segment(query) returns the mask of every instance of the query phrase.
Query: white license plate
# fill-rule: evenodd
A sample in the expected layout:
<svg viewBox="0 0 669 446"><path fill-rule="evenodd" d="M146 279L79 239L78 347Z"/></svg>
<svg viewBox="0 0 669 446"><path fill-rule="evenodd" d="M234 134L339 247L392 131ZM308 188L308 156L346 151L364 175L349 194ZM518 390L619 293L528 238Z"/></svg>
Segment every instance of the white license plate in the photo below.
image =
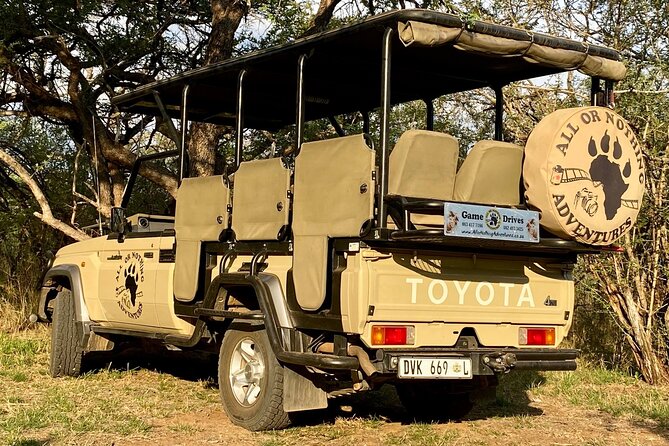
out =
<svg viewBox="0 0 669 446"><path fill-rule="evenodd" d="M425 378L442 379L472 379L471 358L441 358L419 357L400 357L398 364L398 377L406 379L421 379Z"/></svg>

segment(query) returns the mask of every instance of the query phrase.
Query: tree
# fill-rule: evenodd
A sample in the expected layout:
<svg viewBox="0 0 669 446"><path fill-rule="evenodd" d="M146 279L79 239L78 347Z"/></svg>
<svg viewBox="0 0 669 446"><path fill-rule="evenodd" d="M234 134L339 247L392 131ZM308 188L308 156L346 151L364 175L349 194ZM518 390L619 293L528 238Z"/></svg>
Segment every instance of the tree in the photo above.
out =
<svg viewBox="0 0 669 446"><path fill-rule="evenodd" d="M571 25L579 24L582 34L597 37L620 50L628 62L629 70L627 78L618 87L617 106L639 136L644 149L646 194L637 227L620 242L623 252L619 255L589 259L587 265L589 272L600 279L601 288L629 345L639 371L648 383L669 383L669 359L667 351L669 320L666 313L669 302L669 249L667 227L669 219L669 190L666 185L669 172L669 140L667 130L669 99L669 33L669 5L651 0L630 3L599 2L567 3L565 17L571 17ZM627 24L644 24L639 26Z"/></svg>
<svg viewBox="0 0 669 446"><path fill-rule="evenodd" d="M0 66L4 81L0 87L0 102L6 115L39 119L65 127L75 146L84 148L89 162L93 163L98 176L99 197L93 201L99 204L102 214L108 216L112 205L119 203L124 185L123 170L131 167L137 155L129 149L128 144L147 124L147 120L131 121L115 118L115 111L110 105L111 98L123 90L154 80L160 72L175 72L199 64L203 32L199 29L210 21L209 9L196 2L178 4L168 9L163 1L133 2L61 2L41 1L27 2L4 2L0 9ZM176 190L176 177L164 168L149 165L142 168L141 174L173 194Z"/></svg>
<svg viewBox="0 0 669 446"><path fill-rule="evenodd" d="M569 0L560 6L529 3L514 12L497 2L492 2L500 7L496 12L507 11L509 19L514 23L544 24L550 32L611 46L622 53L628 65L628 76L617 88L617 108L628 120L642 142L646 169L646 196L637 225L631 233L619 241L623 253L605 256L594 256L585 260L585 271L599 279L599 291L609 303L612 314L626 339L639 372L650 383L669 383L669 357L667 351L669 324L667 309L669 305L669 250L667 228L669 216L669 190L666 185L669 172L669 141L667 129L669 100L669 49L669 4L652 0L643 0L636 2L622 2L583 0ZM508 106L516 111L514 119L521 125L517 129L528 128L519 110L530 110L531 121L542 117L543 113L535 114L537 110L551 111L550 103L545 96L543 102L535 96L531 102L526 94L509 98ZM585 91L585 87L567 79L566 98L578 102L578 90ZM517 11L524 11L519 18Z"/></svg>
<svg viewBox="0 0 669 446"><path fill-rule="evenodd" d="M162 130L161 120L131 119L119 116L111 104L112 97L135 87L197 66L219 62L231 56L237 42L235 36L242 21L252 10L257 11L272 1L245 2L236 0L198 0L174 3L152 0L144 2L90 0L82 2L39 0L31 2L6 2L0 6L0 67L4 80L0 86L0 105L3 115L43 120L66 128L75 146L83 148L87 164L93 164L96 172L96 197L84 199L91 205L99 206L102 215L108 217L112 206L120 204L125 181L125 172L130 169L138 154L132 147L141 133L153 125L155 130ZM224 129L205 124L194 124L191 128L189 147L192 175L209 175L221 170L224 160L218 149ZM140 174L174 196L178 185L175 174L158 163L141 166ZM318 32L326 27L339 0L324 0L307 32ZM4 150L1 162L15 172L25 174L20 161ZM51 217L43 206L42 219L45 223L74 235L63 222ZM48 205L33 184L30 188L41 205Z"/></svg>

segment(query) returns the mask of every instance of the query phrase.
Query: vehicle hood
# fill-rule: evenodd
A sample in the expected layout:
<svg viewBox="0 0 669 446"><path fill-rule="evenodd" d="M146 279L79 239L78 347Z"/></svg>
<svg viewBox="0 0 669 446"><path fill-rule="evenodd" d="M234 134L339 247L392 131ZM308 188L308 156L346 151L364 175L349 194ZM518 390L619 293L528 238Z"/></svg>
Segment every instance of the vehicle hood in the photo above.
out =
<svg viewBox="0 0 669 446"><path fill-rule="evenodd" d="M56 253L56 260L60 257L69 256L79 254L88 254L100 251L102 247L104 242L107 238L106 236L103 236L73 243L62 248Z"/></svg>

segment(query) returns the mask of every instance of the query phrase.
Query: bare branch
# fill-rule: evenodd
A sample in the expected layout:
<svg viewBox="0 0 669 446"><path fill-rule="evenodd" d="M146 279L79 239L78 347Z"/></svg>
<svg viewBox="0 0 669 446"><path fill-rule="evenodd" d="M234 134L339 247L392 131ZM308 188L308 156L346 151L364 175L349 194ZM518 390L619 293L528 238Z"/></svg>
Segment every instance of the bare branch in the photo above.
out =
<svg viewBox="0 0 669 446"><path fill-rule="evenodd" d="M311 21L307 30L302 36L306 36L319 33L326 30L327 26L331 19L335 9L341 0L321 0L319 7L317 12Z"/></svg>
<svg viewBox="0 0 669 446"><path fill-rule="evenodd" d="M47 198L37 183L26 169L2 147L0 147L0 160L19 176L19 177L30 189L42 212L36 212L33 214L46 224L72 238L79 241L91 238L82 231L69 225L54 217L49 203Z"/></svg>
<svg viewBox="0 0 669 446"><path fill-rule="evenodd" d="M23 117L27 117L30 115L26 112L21 110L0 110L0 117L7 117L16 116Z"/></svg>

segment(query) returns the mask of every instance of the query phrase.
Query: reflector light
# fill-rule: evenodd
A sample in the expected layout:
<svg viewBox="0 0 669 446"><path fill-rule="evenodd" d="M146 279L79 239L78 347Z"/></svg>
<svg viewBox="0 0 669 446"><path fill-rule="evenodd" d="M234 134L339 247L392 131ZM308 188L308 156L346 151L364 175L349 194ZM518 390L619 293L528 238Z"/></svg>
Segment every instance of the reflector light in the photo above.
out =
<svg viewBox="0 0 669 446"><path fill-rule="evenodd" d="M519 330L519 345L555 345L555 328L522 327L520 327Z"/></svg>
<svg viewBox="0 0 669 446"><path fill-rule="evenodd" d="M407 345L414 344L415 340L415 328L412 326L376 326L372 326L372 345Z"/></svg>

